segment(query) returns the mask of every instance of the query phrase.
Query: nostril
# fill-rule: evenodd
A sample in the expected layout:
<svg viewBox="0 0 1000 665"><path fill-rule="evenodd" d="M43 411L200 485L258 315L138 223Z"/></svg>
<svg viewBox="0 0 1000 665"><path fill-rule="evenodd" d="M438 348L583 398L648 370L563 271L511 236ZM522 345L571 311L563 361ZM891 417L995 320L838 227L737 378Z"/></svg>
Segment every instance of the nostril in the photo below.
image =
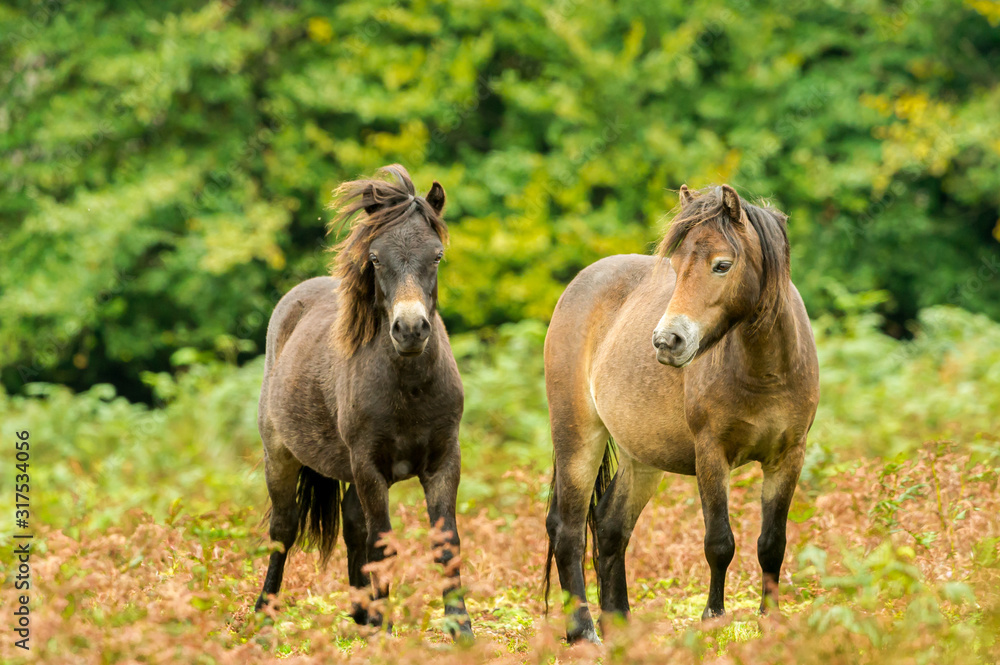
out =
<svg viewBox="0 0 1000 665"><path fill-rule="evenodd" d="M658 332L654 337L653 343L656 349L663 351L677 352L684 344L684 339L675 333L669 332Z"/></svg>
<svg viewBox="0 0 1000 665"><path fill-rule="evenodd" d="M428 338L430 331L430 325L426 318L420 320L419 324L414 325L412 330L413 336L417 341L422 341Z"/></svg>

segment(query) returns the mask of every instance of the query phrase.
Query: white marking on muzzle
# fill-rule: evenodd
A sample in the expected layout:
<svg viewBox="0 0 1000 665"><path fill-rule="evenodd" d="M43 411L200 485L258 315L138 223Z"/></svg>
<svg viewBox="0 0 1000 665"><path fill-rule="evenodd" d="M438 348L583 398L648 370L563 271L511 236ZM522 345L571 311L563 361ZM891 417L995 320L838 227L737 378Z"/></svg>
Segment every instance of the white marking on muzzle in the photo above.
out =
<svg viewBox="0 0 1000 665"><path fill-rule="evenodd" d="M418 300L404 300L395 302L393 309L393 320L403 321L410 323L428 318L428 313L425 304Z"/></svg>
<svg viewBox="0 0 1000 665"><path fill-rule="evenodd" d="M686 366L694 357L700 345L701 333L699 324L686 315L669 315L665 313L658 323L653 335L654 345L658 336L665 336L671 333L676 334L684 340L683 350L686 354L678 357L684 359L681 365L674 366ZM657 358L664 363L662 356L668 354L674 359L678 358L673 351L668 351L657 349Z"/></svg>
<svg viewBox="0 0 1000 665"><path fill-rule="evenodd" d="M685 336L696 342L700 341L700 327L698 323L686 315L682 314L678 315L670 315L666 313L661 317L653 333L665 332L669 329L678 328L686 333Z"/></svg>
<svg viewBox="0 0 1000 665"><path fill-rule="evenodd" d="M663 315L654 329L654 335L662 332L666 329L670 322L673 317L665 313Z"/></svg>

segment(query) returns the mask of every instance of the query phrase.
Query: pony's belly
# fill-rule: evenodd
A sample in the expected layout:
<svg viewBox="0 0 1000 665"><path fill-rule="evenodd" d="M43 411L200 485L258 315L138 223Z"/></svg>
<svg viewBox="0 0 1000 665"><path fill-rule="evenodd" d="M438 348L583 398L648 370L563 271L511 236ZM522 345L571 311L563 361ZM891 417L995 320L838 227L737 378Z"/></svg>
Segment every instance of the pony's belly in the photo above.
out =
<svg viewBox="0 0 1000 665"><path fill-rule="evenodd" d="M347 482L353 482L353 477L351 471L351 456L346 444L337 437L336 439L325 439L312 446L299 447L298 452L293 451L300 462L328 477Z"/></svg>
<svg viewBox="0 0 1000 665"><path fill-rule="evenodd" d="M667 472L693 476L696 472L694 443L686 427L682 429L668 425L658 426L653 422L648 425L626 425L622 427L608 428L617 445L631 457L642 464Z"/></svg>
<svg viewBox="0 0 1000 665"><path fill-rule="evenodd" d="M302 464L311 468L325 476L345 482L352 482L350 450L333 429L308 426L312 423L285 423L275 433L275 442L285 448Z"/></svg>
<svg viewBox="0 0 1000 665"><path fill-rule="evenodd" d="M690 475L695 474L695 451L694 442L683 412L684 399L679 387L665 376L667 369L658 365L648 376L631 375L626 377L619 373L607 373L593 383L593 396L598 414L615 443L631 457L646 465L669 472Z"/></svg>

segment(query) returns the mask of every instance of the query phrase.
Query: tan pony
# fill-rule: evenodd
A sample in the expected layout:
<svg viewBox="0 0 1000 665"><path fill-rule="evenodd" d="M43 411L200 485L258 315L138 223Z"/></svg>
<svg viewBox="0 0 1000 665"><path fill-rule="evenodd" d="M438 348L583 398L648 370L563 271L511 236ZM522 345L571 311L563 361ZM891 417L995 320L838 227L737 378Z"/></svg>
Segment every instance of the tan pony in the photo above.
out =
<svg viewBox="0 0 1000 665"><path fill-rule="evenodd" d="M697 476L706 530L704 547L712 578L703 619L724 614L724 576L736 550L728 513L729 476L734 468L755 460L763 466L762 531L756 546L763 579L761 611L777 604L779 574L784 554L787 513L803 462L805 443L819 400L817 356L807 311L789 275L789 252L783 212L743 202L733 188L725 185L692 193L682 186L679 212L655 256L623 255L608 257L582 270L559 299L545 342L545 370L554 452L553 493L547 523L549 551L546 581L554 557L562 589L580 602L569 623L567 638L598 640L586 599L583 563L588 520L593 532L602 614L629 614L624 555L636 521L666 472ZM617 450L617 472L610 478Z"/></svg>

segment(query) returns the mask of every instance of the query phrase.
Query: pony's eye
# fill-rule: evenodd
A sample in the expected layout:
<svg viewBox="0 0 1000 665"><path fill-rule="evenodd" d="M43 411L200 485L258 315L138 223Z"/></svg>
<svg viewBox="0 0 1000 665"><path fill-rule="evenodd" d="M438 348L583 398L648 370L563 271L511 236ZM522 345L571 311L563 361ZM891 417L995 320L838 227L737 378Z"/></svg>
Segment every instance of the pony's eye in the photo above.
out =
<svg viewBox="0 0 1000 665"><path fill-rule="evenodd" d="M719 274L724 274L728 272L732 266L732 262L723 260L715 263L712 268L714 273Z"/></svg>
<svg viewBox="0 0 1000 665"><path fill-rule="evenodd" d="M434 263L437 264L443 259L443 251L437 254L434 260Z"/></svg>
<svg viewBox="0 0 1000 665"><path fill-rule="evenodd" d="M369 258L372 264L376 267L380 265L378 258L375 253L370 253Z"/></svg>

